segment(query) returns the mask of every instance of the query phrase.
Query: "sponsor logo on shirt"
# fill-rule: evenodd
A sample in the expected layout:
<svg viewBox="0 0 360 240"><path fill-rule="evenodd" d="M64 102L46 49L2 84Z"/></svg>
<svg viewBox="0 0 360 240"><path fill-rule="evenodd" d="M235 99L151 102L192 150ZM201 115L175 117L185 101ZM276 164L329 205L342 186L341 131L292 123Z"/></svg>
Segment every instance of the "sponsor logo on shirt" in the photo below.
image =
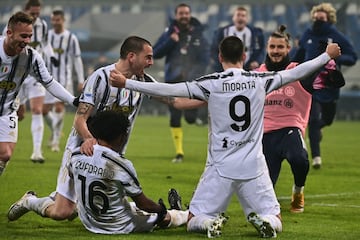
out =
<svg viewBox="0 0 360 240"><path fill-rule="evenodd" d="M15 85L17 84L13 82L1 81L0 84L0 89L3 89L8 91L11 90L15 89L17 85Z"/></svg>
<svg viewBox="0 0 360 240"><path fill-rule="evenodd" d="M225 149L232 147L242 147L242 146L247 144L250 143L255 142L255 140L253 138L245 140L232 140L230 139L229 141L228 137L224 137L222 140L223 144L222 143L222 148L226 148Z"/></svg>

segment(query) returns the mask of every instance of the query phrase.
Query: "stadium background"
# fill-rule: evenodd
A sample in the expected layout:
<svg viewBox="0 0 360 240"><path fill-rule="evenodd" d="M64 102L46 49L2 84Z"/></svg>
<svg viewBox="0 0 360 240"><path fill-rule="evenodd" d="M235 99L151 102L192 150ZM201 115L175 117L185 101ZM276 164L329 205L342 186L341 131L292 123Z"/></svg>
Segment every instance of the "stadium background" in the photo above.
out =
<svg viewBox="0 0 360 240"><path fill-rule="evenodd" d="M206 27L205 36L211 41L214 32L218 27L231 23L231 16L237 6L242 5L247 7L251 15L251 24L263 28L266 38L280 24L287 25L289 33L294 37L301 35L305 29L311 24L309 13L313 5L322 2L320 1L263 0L251 1L236 1L224 0L220 1L202 0L185 1L172 0L168 1L162 0L103 0L99 1L93 0L74 1L68 0L43 0L42 17L49 23L51 12L56 9L63 9L66 14L66 27L77 35L80 41L86 76L98 64L101 57L105 56L108 62L112 62L118 59L121 43L128 35L139 35L154 43L168 24L168 20L172 17L176 5L183 2L189 4L192 8L193 16L199 19ZM347 84L342 90L338 106L337 119L354 120L360 120L360 71L359 62L355 66L343 69ZM326 1L333 3L337 10L338 23L336 24L337 28L348 36L353 43L360 59L360 1ZM24 0L1 0L0 7L0 29L3 29L12 13L23 9ZM146 100L142 109L142 114L167 114L166 106L152 101ZM159 81L163 81L163 68L164 60L156 60L154 66L147 71Z"/></svg>

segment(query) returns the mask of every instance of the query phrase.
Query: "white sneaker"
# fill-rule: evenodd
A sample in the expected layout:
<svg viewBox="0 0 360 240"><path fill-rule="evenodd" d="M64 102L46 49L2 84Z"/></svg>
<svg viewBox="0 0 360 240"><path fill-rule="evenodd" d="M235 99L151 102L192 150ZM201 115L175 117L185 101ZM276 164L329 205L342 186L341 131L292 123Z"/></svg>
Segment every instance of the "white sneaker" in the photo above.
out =
<svg viewBox="0 0 360 240"><path fill-rule="evenodd" d="M276 235L276 230L273 228L272 227L269 222L263 219L254 212L253 212L249 214L247 218L250 223L255 227L259 234L261 238L276 238L277 234Z"/></svg>
<svg viewBox="0 0 360 240"><path fill-rule="evenodd" d="M18 219L29 211L24 205L25 201L27 201L29 198L36 197L36 193L33 191L27 191L23 196L23 197L13 204L9 208L7 216L9 221L14 221Z"/></svg>
<svg viewBox="0 0 360 240"><path fill-rule="evenodd" d="M44 163L45 160L42 154L43 153L32 153L32 154L30 158L31 161L35 163Z"/></svg>
<svg viewBox="0 0 360 240"><path fill-rule="evenodd" d="M322 157L318 156L313 158L313 162L312 165L314 169L320 169L322 161L321 162L321 158Z"/></svg>
<svg viewBox="0 0 360 240"><path fill-rule="evenodd" d="M212 224L209 225L207 230L207 234L208 238L213 238L220 237L222 233L221 231L223 227L223 225L227 222L229 217L225 216L222 212L222 214L220 214L213 220Z"/></svg>
<svg viewBox="0 0 360 240"><path fill-rule="evenodd" d="M60 151L59 144L53 143L51 147L51 151L54 152L59 152Z"/></svg>

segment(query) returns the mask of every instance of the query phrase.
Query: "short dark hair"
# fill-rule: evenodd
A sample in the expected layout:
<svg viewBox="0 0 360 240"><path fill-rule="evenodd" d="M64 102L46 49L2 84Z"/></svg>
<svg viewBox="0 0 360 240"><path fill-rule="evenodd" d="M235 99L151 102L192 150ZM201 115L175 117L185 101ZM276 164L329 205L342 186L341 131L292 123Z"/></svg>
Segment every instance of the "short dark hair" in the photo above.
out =
<svg viewBox="0 0 360 240"><path fill-rule="evenodd" d="M120 112L117 112L110 110L104 111L99 112L93 117L91 119L88 123L88 127L90 132L96 139L100 139L110 143L116 139L121 136L126 136L129 130L130 124L129 120L127 116Z"/></svg>
<svg viewBox="0 0 360 240"><path fill-rule="evenodd" d="M63 10L54 10L52 13L52 15L59 16L61 16L63 19L65 15Z"/></svg>
<svg viewBox="0 0 360 240"><path fill-rule="evenodd" d="M174 11L175 13L176 14L179 8L184 7L190 8L189 9L191 13L191 8L188 4L182 3L181 3L177 5Z"/></svg>
<svg viewBox="0 0 360 240"><path fill-rule="evenodd" d="M242 61L242 57L244 53L244 47L243 43L241 39L235 36L228 36L221 41L219 47L219 51L224 61L229 62L234 64Z"/></svg>
<svg viewBox="0 0 360 240"><path fill-rule="evenodd" d="M124 41L120 49L120 58L122 59L126 59L126 57L129 52L133 52L137 54L142 51L143 51L144 47L144 45L148 45L151 46L151 43L147 40L143 38L136 36L130 36Z"/></svg>
<svg viewBox="0 0 360 240"><path fill-rule="evenodd" d="M13 30L16 24L17 25L18 23L33 24L34 20L34 18L30 15L22 11L18 11L20 12L17 12L11 16L8 22L8 29L9 29Z"/></svg>
<svg viewBox="0 0 360 240"><path fill-rule="evenodd" d="M42 3L41 0L28 0L25 4L25 10L29 10L31 6L32 7L41 7Z"/></svg>

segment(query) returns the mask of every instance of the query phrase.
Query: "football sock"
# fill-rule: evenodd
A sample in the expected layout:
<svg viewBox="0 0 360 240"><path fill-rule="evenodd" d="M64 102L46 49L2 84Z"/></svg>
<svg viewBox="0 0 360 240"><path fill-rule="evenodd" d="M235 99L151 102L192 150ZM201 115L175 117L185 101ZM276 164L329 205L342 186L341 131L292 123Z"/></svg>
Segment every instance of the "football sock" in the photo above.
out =
<svg viewBox="0 0 360 240"><path fill-rule="evenodd" d="M46 123L50 129L52 132L53 130L53 123L54 119L53 115L53 111L49 111L45 116L44 114L44 118Z"/></svg>
<svg viewBox="0 0 360 240"><path fill-rule="evenodd" d="M300 187L299 187L295 185L293 185L293 191L292 189L293 193L298 193L296 194L300 193L303 193L304 191L304 186Z"/></svg>
<svg viewBox="0 0 360 240"><path fill-rule="evenodd" d="M171 131L174 144L175 148L176 154L180 154L184 155L183 146L183 131L181 127L177 127L179 128L171 128Z"/></svg>
<svg viewBox="0 0 360 240"><path fill-rule="evenodd" d="M63 120L65 112L64 111L59 113L55 112L54 115L54 126L53 124L54 129L53 136L53 143L58 144L59 144L61 136L61 134L63 127Z"/></svg>
<svg viewBox="0 0 360 240"><path fill-rule="evenodd" d="M41 153L41 148L43 137L44 129L44 125L43 118L42 114L33 114L32 117L31 127L33 144L33 152L39 154Z"/></svg>
<svg viewBox="0 0 360 240"><path fill-rule="evenodd" d="M209 216L203 215L198 215L192 217L187 224L187 231L190 232L206 232L209 226L213 223L214 219L209 218Z"/></svg>
<svg viewBox="0 0 360 240"><path fill-rule="evenodd" d="M52 204L54 204L54 200L50 197L49 196L41 198L38 198L34 196L35 197L30 197L25 201L24 202L24 207L28 208L27 209L31 210L44 217L46 217L46 209Z"/></svg>
<svg viewBox="0 0 360 240"><path fill-rule="evenodd" d="M168 210L169 215L170 213L171 218L170 223L168 227L176 227L180 226L184 224L186 224L188 217L189 212L188 210L184 211L178 210Z"/></svg>

